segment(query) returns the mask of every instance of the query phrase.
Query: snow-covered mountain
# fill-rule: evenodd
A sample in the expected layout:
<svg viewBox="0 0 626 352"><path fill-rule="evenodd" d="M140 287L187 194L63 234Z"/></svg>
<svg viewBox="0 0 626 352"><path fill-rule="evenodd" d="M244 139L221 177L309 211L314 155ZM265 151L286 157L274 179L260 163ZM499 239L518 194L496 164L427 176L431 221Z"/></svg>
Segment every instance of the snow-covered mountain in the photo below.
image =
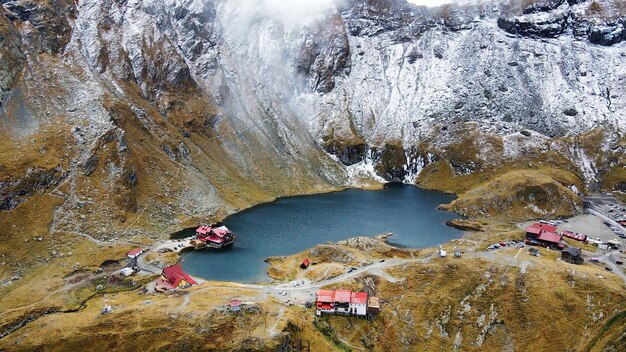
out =
<svg viewBox="0 0 626 352"><path fill-rule="evenodd" d="M0 70L1 132L8 148L0 168L2 175L0 207L9 211L38 191L53 191L65 200L52 221L66 227L86 209L132 228L146 210L157 224L173 225L172 215L181 212L187 216L221 213L280 195L322 191L374 179L414 181L424 166L443 159L460 175L552 150L573 164L589 185L598 183L606 171L623 166L623 142L626 119L626 9L622 0L481 1L433 8L418 7L401 0L292 1L258 0L2 0L0 10ZM450 155L449 146L465 143L472 137L476 156L460 159ZM602 130L592 148L576 139L592 130Z"/></svg>

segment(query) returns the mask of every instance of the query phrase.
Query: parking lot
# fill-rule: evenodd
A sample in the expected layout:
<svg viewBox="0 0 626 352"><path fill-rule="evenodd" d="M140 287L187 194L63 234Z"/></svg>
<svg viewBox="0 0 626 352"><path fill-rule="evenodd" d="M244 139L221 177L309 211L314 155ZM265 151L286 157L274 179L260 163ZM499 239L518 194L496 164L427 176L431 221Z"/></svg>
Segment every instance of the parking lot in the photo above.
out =
<svg viewBox="0 0 626 352"><path fill-rule="evenodd" d="M586 212L591 214L602 220L604 227L611 231L613 238L619 237L625 240L626 236L626 228L617 222L621 220L626 220L626 205L617 201L617 200L611 193L604 193L600 194L595 194L585 198Z"/></svg>
<svg viewBox="0 0 626 352"><path fill-rule="evenodd" d="M618 237L611 229L604 224L602 219L592 214L582 214L568 219L557 226L558 231L562 231L567 230L576 233L584 234L594 239L599 239L604 242L614 239Z"/></svg>

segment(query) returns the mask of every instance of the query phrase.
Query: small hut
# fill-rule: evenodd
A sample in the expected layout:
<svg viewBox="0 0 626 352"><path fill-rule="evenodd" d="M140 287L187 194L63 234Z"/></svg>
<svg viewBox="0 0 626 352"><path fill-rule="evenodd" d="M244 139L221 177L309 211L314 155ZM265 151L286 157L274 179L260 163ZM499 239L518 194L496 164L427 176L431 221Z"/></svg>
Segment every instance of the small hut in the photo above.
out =
<svg viewBox="0 0 626 352"><path fill-rule="evenodd" d="M241 309L241 304L242 304L240 300L232 300L228 303L228 307L231 312L239 312Z"/></svg>
<svg viewBox="0 0 626 352"><path fill-rule="evenodd" d="M128 258L133 259L137 257L144 252L142 248L135 248L131 250L127 253Z"/></svg>
<svg viewBox="0 0 626 352"><path fill-rule="evenodd" d="M368 318L372 318L380 313L381 310L380 306L380 302L379 298L374 296L370 296L367 301L367 314Z"/></svg>
<svg viewBox="0 0 626 352"><path fill-rule="evenodd" d="M569 247L562 251L562 254L561 259L566 262L573 264L581 264L585 261L581 254L581 248Z"/></svg>
<svg viewBox="0 0 626 352"><path fill-rule="evenodd" d="M310 266L310 262L308 258L303 260L300 266L302 269L306 269Z"/></svg>

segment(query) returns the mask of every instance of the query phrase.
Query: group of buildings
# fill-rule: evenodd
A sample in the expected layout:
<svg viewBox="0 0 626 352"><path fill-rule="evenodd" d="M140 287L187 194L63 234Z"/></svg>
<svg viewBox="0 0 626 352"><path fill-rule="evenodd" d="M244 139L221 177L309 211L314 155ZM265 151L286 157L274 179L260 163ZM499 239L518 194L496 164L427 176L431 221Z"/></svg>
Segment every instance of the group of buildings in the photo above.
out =
<svg viewBox="0 0 626 352"><path fill-rule="evenodd" d="M574 264L582 264L584 260L581 249L574 247L567 247L561 237L565 237L582 242L587 243L597 244L600 249L618 249L622 244L616 240L607 241L605 245L600 241L596 241L583 234L576 233L569 231L563 231L557 234L557 227L551 224L543 223L532 223L526 230L526 244L532 245L536 245L554 249L561 250L561 259L566 262ZM612 254L610 259L616 263L621 264L621 257L616 254Z"/></svg>
<svg viewBox="0 0 626 352"><path fill-rule="evenodd" d="M370 298L366 292L354 292L350 290L318 290L317 294L316 309L316 315L320 316L324 313L329 314L337 314L352 315L366 317L372 317L376 315L380 312L380 303L378 298L371 296Z"/></svg>
<svg viewBox="0 0 626 352"><path fill-rule="evenodd" d="M198 249L207 247L218 248L222 248L233 244L235 239L235 235L225 226L201 226L196 229L196 238L190 242L194 247Z"/></svg>

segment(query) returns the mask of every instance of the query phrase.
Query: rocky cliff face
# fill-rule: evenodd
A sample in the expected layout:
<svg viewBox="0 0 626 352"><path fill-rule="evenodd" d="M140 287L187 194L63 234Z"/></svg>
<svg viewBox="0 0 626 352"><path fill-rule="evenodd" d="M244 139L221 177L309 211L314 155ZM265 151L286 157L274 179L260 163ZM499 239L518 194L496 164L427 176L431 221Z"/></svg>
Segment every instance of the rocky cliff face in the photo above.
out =
<svg viewBox="0 0 626 352"><path fill-rule="evenodd" d="M64 199L53 215L51 229L84 233L95 224L104 232L112 228L125 235L138 228L160 229L180 226L179 213L183 219L223 213L280 195L323 191L371 179L415 182L427 166L445 162L454 177L489 171L498 165L533 159L547 151L590 184L597 183L603 174L624 166L624 131L626 123L625 9L621 1L566 1L552 0L493 2L430 9L413 6L401 0L355 0L331 2L323 7L269 1L193 0L109 0L101 1L3 0L0 9L0 129L6 150L0 160L0 207L8 212L41 192ZM601 127L597 141L579 137Z"/></svg>

